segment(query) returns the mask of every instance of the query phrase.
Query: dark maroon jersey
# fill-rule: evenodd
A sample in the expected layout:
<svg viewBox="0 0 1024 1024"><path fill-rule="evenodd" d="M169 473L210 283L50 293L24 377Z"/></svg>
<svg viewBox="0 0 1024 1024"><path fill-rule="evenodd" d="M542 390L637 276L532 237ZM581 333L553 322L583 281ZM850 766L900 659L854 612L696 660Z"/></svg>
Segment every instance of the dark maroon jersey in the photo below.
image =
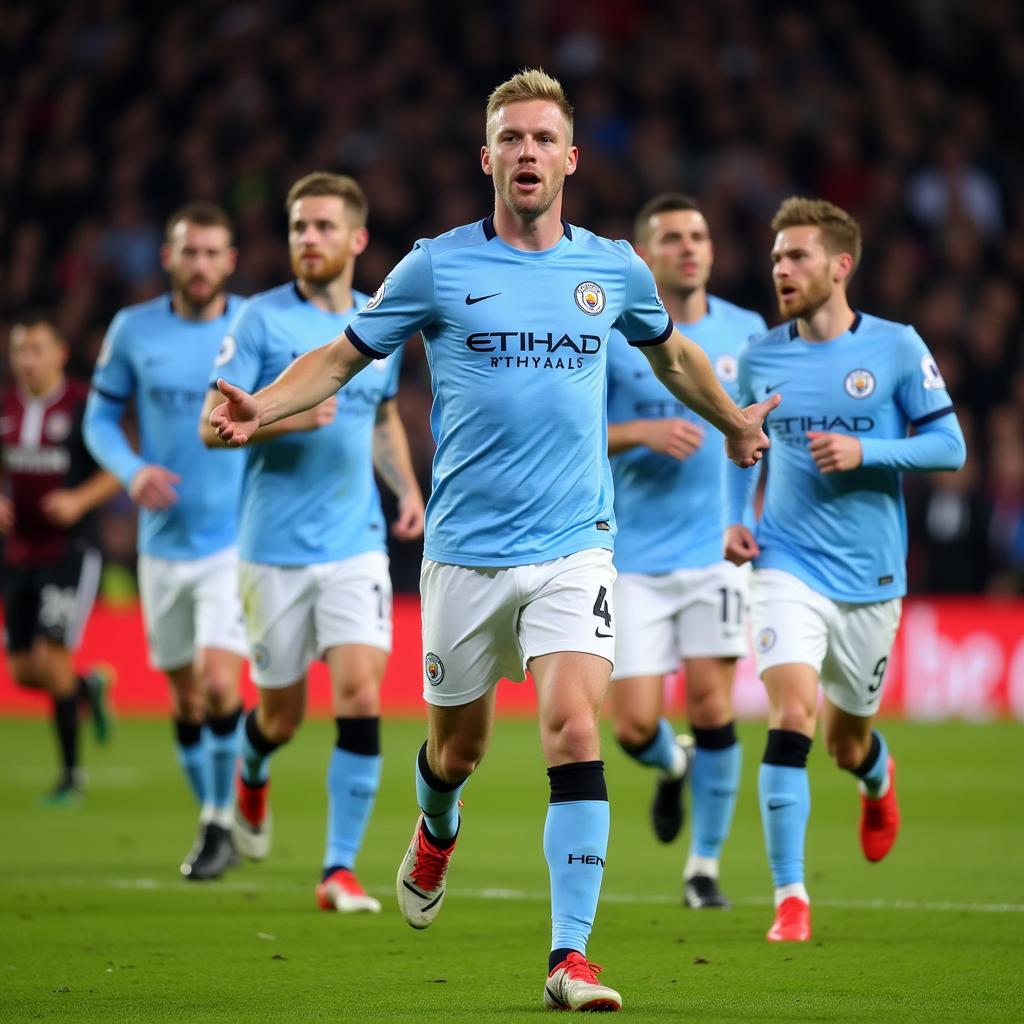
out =
<svg viewBox="0 0 1024 1024"><path fill-rule="evenodd" d="M36 565L59 561L72 549L95 544L97 540L96 516L92 511L69 529L58 528L44 516L41 507L42 497L53 490L77 487L99 469L84 445L82 421L89 386L67 378L62 387L52 395L37 400L17 387L10 387L3 396L0 412L0 437L4 472L15 509L15 527L6 540L6 562L11 565Z"/></svg>

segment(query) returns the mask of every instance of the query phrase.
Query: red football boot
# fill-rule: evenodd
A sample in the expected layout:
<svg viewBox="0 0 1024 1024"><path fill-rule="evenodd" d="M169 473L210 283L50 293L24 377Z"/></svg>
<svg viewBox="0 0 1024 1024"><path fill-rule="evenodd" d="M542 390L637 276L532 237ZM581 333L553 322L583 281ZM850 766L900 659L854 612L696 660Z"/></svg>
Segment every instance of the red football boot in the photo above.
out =
<svg viewBox="0 0 1024 1024"><path fill-rule="evenodd" d="M884 796L876 798L871 798L861 793L862 811L860 826L860 840L863 852L869 862L880 862L889 852L897 836L900 823L900 814L895 790L894 761L891 755L888 759L889 786Z"/></svg>

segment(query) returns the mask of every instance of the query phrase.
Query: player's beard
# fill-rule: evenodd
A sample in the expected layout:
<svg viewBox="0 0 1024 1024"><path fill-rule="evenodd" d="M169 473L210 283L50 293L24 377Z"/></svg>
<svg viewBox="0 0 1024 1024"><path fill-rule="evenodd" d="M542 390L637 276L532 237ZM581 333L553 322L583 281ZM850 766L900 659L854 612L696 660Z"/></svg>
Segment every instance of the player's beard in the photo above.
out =
<svg viewBox="0 0 1024 1024"><path fill-rule="evenodd" d="M194 275L189 278L180 278L172 275L172 287L179 292L187 305L197 311L203 311L223 294L227 277L226 273L218 278L210 278L200 275Z"/></svg>
<svg viewBox="0 0 1024 1024"><path fill-rule="evenodd" d="M516 196L514 176L517 170L506 181L502 190L504 202L509 211L526 220L535 220L539 218L549 210L559 196L564 183L564 174L544 188L539 196L532 194L520 198Z"/></svg>
<svg viewBox="0 0 1024 1024"><path fill-rule="evenodd" d="M808 280L803 290L791 304L783 304L781 296L777 295L780 314L785 318L796 319L801 318L805 319L810 317L828 301L832 294L833 284L826 269L820 276Z"/></svg>
<svg viewBox="0 0 1024 1024"><path fill-rule="evenodd" d="M306 266L302 263L301 253L291 253L292 270L297 279L319 286L328 284L342 275L347 265L347 256L343 255L333 256L320 251L321 262L314 268Z"/></svg>

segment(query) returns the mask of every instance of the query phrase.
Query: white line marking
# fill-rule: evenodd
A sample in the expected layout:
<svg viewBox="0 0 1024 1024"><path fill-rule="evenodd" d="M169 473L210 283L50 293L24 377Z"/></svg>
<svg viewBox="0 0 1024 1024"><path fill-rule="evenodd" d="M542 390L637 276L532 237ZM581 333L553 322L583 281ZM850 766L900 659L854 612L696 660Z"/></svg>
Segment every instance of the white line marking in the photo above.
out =
<svg viewBox="0 0 1024 1024"><path fill-rule="evenodd" d="M39 879L8 879L4 886L13 890L21 886L38 886L94 889L104 885L118 890L193 892L276 893L305 893L312 890L312 885L225 880L198 885L172 879L134 878L116 878L104 882L90 879L62 877ZM1001 914L1024 914L1024 903L968 903L906 899L894 900L877 899L867 900L833 899L813 899L813 905L823 908ZM548 902L549 892L496 888L460 889L454 887L450 897L491 901ZM633 894L608 892L602 894L601 899L604 903L676 906L682 903L677 897L664 894ZM774 903L772 897L746 897L733 900L739 906L769 906ZM391 886L368 886L367 891L380 896L394 892Z"/></svg>

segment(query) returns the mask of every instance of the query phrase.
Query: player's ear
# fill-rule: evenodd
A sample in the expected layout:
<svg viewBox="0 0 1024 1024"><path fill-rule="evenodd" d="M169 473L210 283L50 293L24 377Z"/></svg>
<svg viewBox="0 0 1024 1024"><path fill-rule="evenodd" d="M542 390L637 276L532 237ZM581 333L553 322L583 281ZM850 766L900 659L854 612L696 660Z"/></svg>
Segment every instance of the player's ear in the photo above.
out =
<svg viewBox="0 0 1024 1024"><path fill-rule="evenodd" d="M351 237L351 251L353 256L357 256L364 252L368 244L369 238L368 229L362 225L354 230Z"/></svg>
<svg viewBox="0 0 1024 1024"><path fill-rule="evenodd" d="M234 273L237 267L238 253L238 249L232 245L227 251L227 273L229 276Z"/></svg>
<svg viewBox="0 0 1024 1024"><path fill-rule="evenodd" d="M493 169L491 163L491 159L488 145L481 146L480 154L481 166L484 173L490 177L493 173Z"/></svg>
<svg viewBox="0 0 1024 1024"><path fill-rule="evenodd" d="M837 255L834 259L834 263L833 278L836 283L844 283L851 274L853 267L853 259L851 254L843 252Z"/></svg>
<svg viewBox="0 0 1024 1024"><path fill-rule="evenodd" d="M567 176L575 173L578 161L578 148L575 146L570 146L568 150L566 159L565 172Z"/></svg>
<svg viewBox="0 0 1024 1024"><path fill-rule="evenodd" d="M170 272L171 247L168 243L163 243L160 248L160 257L162 269L166 272Z"/></svg>

